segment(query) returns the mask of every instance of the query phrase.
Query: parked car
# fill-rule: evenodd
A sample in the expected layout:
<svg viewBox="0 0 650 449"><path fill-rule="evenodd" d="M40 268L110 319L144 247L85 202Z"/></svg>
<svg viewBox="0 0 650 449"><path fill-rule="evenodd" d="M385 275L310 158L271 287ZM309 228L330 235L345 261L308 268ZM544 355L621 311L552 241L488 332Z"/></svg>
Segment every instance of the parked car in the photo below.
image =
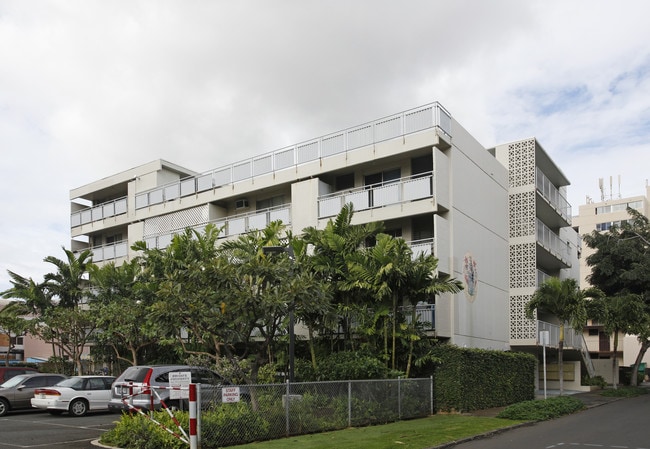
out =
<svg viewBox="0 0 650 449"><path fill-rule="evenodd" d="M58 383L51 387L43 388L37 388L34 392L34 396L31 400L32 407L46 410L53 415L57 415L67 412L76 417L84 416L90 411L100 410L107 411L111 393L111 386L116 377L108 376L73 376Z"/></svg>
<svg viewBox="0 0 650 449"><path fill-rule="evenodd" d="M23 374L13 377L0 385L0 416L4 416L9 410L27 409L31 408L31 400L34 396L34 392L36 388L51 386L67 378L67 376L49 373L36 373L34 374Z"/></svg>
<svg viewBox="0 0 650 449"><path fill-rule="evenodd" d="M149 365L147 366L133 366L126 369L114 382L111 391L111 397L108 407L111 412L120 412L129 410L127 403L134 407L146 410L150 409L153 402L154 409L161 409L161 399L168 408L187 408L187 400L170 399L170 390L166 389L156 390L160 398L154 394L153 399L149 393L139 394L151 387L169 387L169 374L173 372L191 372L191 383L201 384L201 398L203 403L221 400L221 390L224 385L231 384L220 375L206 368L183 365ZM249 396L244 392L241 397L246 400Z"/></svg>
<svg viewBox="0 0 650 449"><path fill-rule="evenodd" d="M0 385L13 377L22 374L27 374L38 373L38 369L27 367L22 367L2 366L0 369Z"/></svg>

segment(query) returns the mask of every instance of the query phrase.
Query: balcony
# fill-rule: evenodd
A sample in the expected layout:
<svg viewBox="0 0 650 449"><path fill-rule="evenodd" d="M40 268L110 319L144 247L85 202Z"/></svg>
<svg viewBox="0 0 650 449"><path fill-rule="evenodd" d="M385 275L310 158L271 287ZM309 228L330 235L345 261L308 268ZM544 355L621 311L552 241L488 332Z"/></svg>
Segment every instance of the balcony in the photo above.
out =
<svg viewBox="0 0 650 449"><path fill-rule="evenodd" d="M112 260L119 258L128 256L128 242L125 240L118 242L90 248L92 253L93 262L100 262Z"/></svg>
<svg viewBox="0 0 650 449"><path fill-rule="evenodd" d="M554 212L560 216L564 223L558 223L558 226L571 226L571 206L569 203L555 186L544 174L539 168L536 168L536 188L538 192L545 201L548 207L550 207Z"/></svg>
<svg viewBox="0 0 650 449"><path fill-rule="evenodd" d="M113 200L93 206L93 207L74 212L71 215L71 227L75 227L109 218L127 213L127 197L123 197L118 199Z"/></svg>
<svg viewBox="0 0 650 449"><path fill-rule="evenodd" d="M428 198L433 198L433 173L426 175L419 175L412 177L406 177L394 182L370 185L322 196L318 200L318 213L319 219L337 215L346 203L352 203L356 212L366 210Z"/></svg>
<svg viewBox="0 0 650 449"><path fill-rule="evenodd" d="M410 325L413 323L413 308L415 308L415 322L419 325L421 330L428 331L435 330L435 304L421 304L414 307L412 306L402 307L401 310L404 315L406 323Z"/></svg>
<svg viewBox="0 0 650 449"><path fill-rule="evenodd" d="M554 232L544 224L541 220L537 219L537 244L544 248L548 253L556 259L555 263L547 257L543 265L553 268L567 268L571 266L570 257L570 247L569 243L563 240Z"/></svg>
<svg viewBox="0 0 650 449"><path fill-rule="evenodd" d="M282 221L283 224L287 225L291 223L291 207L286 205L260 210L254 212L216 219L209 222L222 229L219 238L226 238L235 237L256 230L262 230L270 223L276 221ZM146 236L144 239L148 248L166 248L171 242L174 235L184 231L184 229L179 229L170 233ZM201 230L206 225L197 226L193 229Z"/></svg>

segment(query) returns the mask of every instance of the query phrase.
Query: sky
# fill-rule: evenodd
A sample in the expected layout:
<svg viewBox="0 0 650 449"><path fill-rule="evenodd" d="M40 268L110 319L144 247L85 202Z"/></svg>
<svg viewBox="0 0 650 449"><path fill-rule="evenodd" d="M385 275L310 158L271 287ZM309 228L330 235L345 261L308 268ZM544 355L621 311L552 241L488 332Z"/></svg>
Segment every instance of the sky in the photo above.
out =
<svg viewBox="0 0 650 449"><path fill-rule="evenodd" d="M0 291L10 288L8 270L38 281L55 267L42 261L46 256L65 257L62 248L70 246L70 190L160 158L200 173L438 100L485 148L535 136L570 181L568 197L574 212L590 198L644 195L650 170L650 2L639 0L602 1L598 0L403 0L236 0L0 0L0 234ZM599 189L599 178L604 178L604 193Z"/></svg>

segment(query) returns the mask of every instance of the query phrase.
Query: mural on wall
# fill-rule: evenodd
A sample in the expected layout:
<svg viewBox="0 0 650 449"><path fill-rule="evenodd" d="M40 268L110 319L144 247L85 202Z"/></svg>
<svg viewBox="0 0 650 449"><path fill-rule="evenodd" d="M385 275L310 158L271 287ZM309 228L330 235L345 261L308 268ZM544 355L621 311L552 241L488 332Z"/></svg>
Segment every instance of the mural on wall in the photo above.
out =
<svg viewBox="0 0 650 449"><path fill-rule="evenodd" d="M463 260L463 275L465 283L465 287L464 291L467 298L471 303L476 299L478 286L477 264L473 257L471 253L466 253Z"/></svg>

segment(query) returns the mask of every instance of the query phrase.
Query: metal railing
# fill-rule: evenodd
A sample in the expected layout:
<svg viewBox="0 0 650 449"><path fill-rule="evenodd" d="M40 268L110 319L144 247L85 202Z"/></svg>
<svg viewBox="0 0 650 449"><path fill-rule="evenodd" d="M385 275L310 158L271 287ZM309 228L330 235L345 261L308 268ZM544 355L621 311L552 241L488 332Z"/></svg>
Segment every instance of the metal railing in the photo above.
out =
<svg viewBox="0 0 650 449"><path fill-rule="evenodd" d="M568 243L562 239L539 219L537 219L537 242L545 248L552 254L570 266L570 247Z"/></svg>
<svg viewBox="0 0 650 449"><path fill-rule="evenodd" d="M568 349L580 349L583 347L584 339L582 333L577 331L572 327L568 325L564 325L564 347ZM539 331L549 331L549 347L556 347L559 345L560 327L561 326L542 321L537 321L537 338L539 338Z"/></svg>
<svg viewBox="0 0 650 449"><path fill-rule="evenodd" d="M415 306L415 321L420 325L422 330L426 331L435 330L435 304L421 304ZM411 325L413 322L413 306L407 306L401 308L404 317L407 324Z"/></svg>
<svg viewBox="0 0 650 449"><path fill-rule="evenodd" d="M291 207L286 205L282 205L271 208L259 210L253 212L226 217L213 220L191 228L200 231L209 223L213 224L222 229L219 238L227 238L241 235L256 230L262 230L270 223L276 221L281 221L285 225L291 224ZM164 234L147 235L143 238L146 243L148 248L157 248L162 249L167 247L171 243L173 236L184 231L187 228L180 228Z"/></svg>
<svg viewBox="0 0 650 449"><path fill-rule="evenodd" d="M353 203L355 212L433 197L433 173L428 174L405 177L393 182L370 185L324 195L318 198L318 213L320 219L337 215L346 203Z"/></svg>
<svg viewBox="0 0 650 449"><path fill-rule="evenodd" d="M549 203L563 218L567 223L571 224L571 205L550 180L546 176L538 166L536 169L536 188Z"/></svg>
<svg viewBox="0 0 650 449"><path fill-rule="evenodd" d="M125 214L127 213L127 200L126 196L121 198L102 203L89 208L76 211L71 214L71 227L76 227L85 224L101 220L115 216Z"/></svg>

